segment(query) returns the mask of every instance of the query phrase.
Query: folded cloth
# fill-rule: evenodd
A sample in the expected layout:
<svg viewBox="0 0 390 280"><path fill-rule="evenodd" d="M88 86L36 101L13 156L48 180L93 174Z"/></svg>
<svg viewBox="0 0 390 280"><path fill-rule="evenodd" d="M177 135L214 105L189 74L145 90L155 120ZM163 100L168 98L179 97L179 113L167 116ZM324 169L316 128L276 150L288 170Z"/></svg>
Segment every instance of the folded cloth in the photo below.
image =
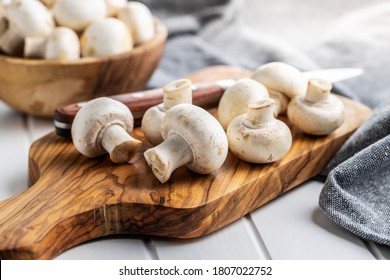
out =
<svg viewBox="0 0 390 280"><path fill-rule="evenodd" d="M352 135L325 169L325 172L330 172L320 195L320 207L331 219L362 238L390 246L390 98L376 109L372 117L366 122Z"/></svg>
<svg viewBox="0 0 390 280"><path fill-rule="evenodd" d="M270 26L265 20L272 20L274 15L267 16L267 11L286 13L290 10L296 14L296 5L286 0L275 2L274 6L283 5L283 9L273 7L270 0L208 0L192 1L170 0L144 0L166 24L170 33L165 52L160 65L149 83L151 87L161 86L173 80L206 66L220 64L239 66L252 70L265 63L273 61L281 61L292 65L302 70L318 69L324 67L363 67L366 73L359 78L335 85L335 90L339 93L360 101L375 109L374 115L347 141L322 173L327 178L319 199L320 207L331 219L362 238L390 246L390 83L388 77L390 70L390 34L387 29L390 24L390 3L373 5L376 0L368 1L364 4L373 6L350 12L346 15L336 14L339 20L331 24L335 27L325 35L323 19L327 26L330 16L329 9L322 12L308 0L300 1L307 15L301 14L294 34L290 31L297 18L292 16L285 16L285 22L273 21L278 32L266 32L259 30L261 26ZM334 0L335 7L347 6L352 4ZM262 12L263 17L246 19L247 15L256 15L257 12ZM305 29L310 29L310 34L297 34ZM313 36L312 32L317 32L318 38ZM312 46L307 44L313 40Z"/></svg>

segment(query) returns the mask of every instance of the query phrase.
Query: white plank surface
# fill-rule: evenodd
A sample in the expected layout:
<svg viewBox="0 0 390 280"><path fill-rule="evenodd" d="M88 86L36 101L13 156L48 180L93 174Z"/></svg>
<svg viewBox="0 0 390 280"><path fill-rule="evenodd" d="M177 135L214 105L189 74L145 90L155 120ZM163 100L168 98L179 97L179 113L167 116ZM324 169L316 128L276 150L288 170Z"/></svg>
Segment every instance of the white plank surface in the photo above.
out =
<svg viewBox="0 0 390 280"><path fill-rule="evenodd" d="M41 118L33 117L29 116L27 119L27 128L31 136L31 142L33 142L38 139L51 132L54 131L54 125L52 120L50 119Z"/></svg>
<svg viewBox="0 0 390 280"><path fill-rule="evenodd" d="M322 183L314 181L309 181L250 214L266 245L272 259L373 259L374 257L367 249L361 240L328 219L320 210L318 204L319 195L322 188Z"/></svg>
<svg viewBox="0 0 390 280"><path fill-rule="evenodd" d="M206 236L194 239L181 240L169 239L155 239L154 242L159 259L214 259L216 260L231 259L243 260L248 259L270 259L267 251L255 227L251 224L251 220L245 216L226 227Z"/></svg>
<svg viewBox="0 0 390 280"><path fill-rule="evenodd" d="M97 239L79 245L64 252L54 259L61 260L103 260L107 259L116 260L151 260L156 258L153 248L150 248L141 238L124 236L118 237L109 237Z"/></svg>
<svg viewBox="0 0 390 280"><path fill-rule="evenodd" d="M9 108L0 100L0 201L18 194L26 190L28 186L28 161L29 137L23 115L17 113Z"/></svg>

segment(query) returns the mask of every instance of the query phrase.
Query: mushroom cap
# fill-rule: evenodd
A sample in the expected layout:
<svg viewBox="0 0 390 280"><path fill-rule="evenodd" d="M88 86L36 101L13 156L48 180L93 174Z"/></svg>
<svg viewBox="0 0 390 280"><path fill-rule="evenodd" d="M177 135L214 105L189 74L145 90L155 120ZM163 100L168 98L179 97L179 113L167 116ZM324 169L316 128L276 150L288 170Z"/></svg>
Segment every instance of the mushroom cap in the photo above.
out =
<svg viewBox="0 0 390 280"><path fill-rule="evenodd" d="M81 37L81 52L84 57L93 56L99 57L120 54L132 50L133 46L133 42L131 37L130 32L126 25L118 19L114 18L105 18L93 23L86 29Z"/></svg>
<svg viewBox="0 0 390 280"><path fill-rule="evenodd" d="M160 105L154 106L150 108L145 112L143 117L142 120L141 127L145 137L151 144L156 145L160 144L164 139L162 138L161 131L161 124L162 120L165 115L166 111L162 102Z"/></svg>
<svg viewBox="0 0 390 280"><path fill-rule="evenodd" d="M241 160L253 163L268 163L276 161L282 158L291 149L292 139L291 131L285 123L272 117L270 118L263 118L268 120L254 126L248 119L247 113L233 119L229 125L227 130L227 134L230 150ZM269 100L262 100L264 107L275 106L275 103L270 104ZM259 106L259 104L250 104L249 108L252 106ZM267 113L272 116L273 109Z"/></svg>
<svg viewBox="0 0 390 280"><path fill-rule="evenodd" d="M340 127L344 120L344 105L338 98L331 94L330 94L326 102L313 103L306 101L304 97L298 96L291 100L288 106L287 114L290 121L293 125L297 127L305 133L313 135L325 135L329 134L339 127Z"/></svg>
<svg viewBox="0 0 390 280"><path fill-rule="evenodd" d="M54 21L51 14L44 4L39 1L23 0L17 0L10 3L6 8L7 17L11 24L13 28L16 28L18 32L20 32L23 37L32 36L46 36L51 33L55 26Z"/></svg>
<svg viewBox="0 0 390 280"><path fill-rule="evenodd" d="M45 59L73 60L80 58L80 42L78 37L76 33L72 29L65 27L58 27L48 36L47 40L45 52Z"/></svg>
<svg viewBox="0 0 390 280"><path fill-rule="evenodd" d="M164 140L170 137L170 135L177 134L181 135L186 141L190 147L193 154L192 161L185 165L191 170L200 174L208 174L220 168L226 159L228 152L228 143L226 135L219 122L209 113L205 110L197 106L190 104L178 104L167 111L165 116L162 121L161 128L161 133Z"/></svg>
<svg viewBox="0 0 390 280"><path fill-rule="evenodd" d="M247 109L248 104L256 101L260 99L267 98L269 95L267 89L263 85L256 81L252 79L241 79L232 86L227 89L222 96L218 106L218 119L224 129L226 130L231 120L232 120L236 117L245 113Z"/></svg>
<svg viewBox="0 0 390 280"><path fill-rule="evenodd" d="M290 65L280 62L273 62L262 65L258 68L251 78L257 81L264 85L269 91L275 91L280 92L291 98L295 96L300 96L305 95L307 87L307 80L302 73L302 72Z"/></svg>
<svg viewBox="0 0 390 280"><path fill-rule="evenodd" d="M60 0L55 3L53 11L55 19L58 25L68 27L78 32L82 31L89 25L95 21L106 17L107 13L107 9L106 4L104 0Z"/></svg>
<svg viewBox="0 0 390 280"><path fill-rule="evenodd" d="M130 134L134 126L134 120L129 108L120 102L110 98L102 97L93 100L85 104L76 115L71 130L73 142L77 150L82 154L88 157L94 157L105 154L107 153L101 145L100 141L105 129L111 125L116 124L121 126Z"/></svg>
<svg viewBox="0 0 390 280"><path fill-rule="evenodd" d="M127 3L127 5L120 9L118 13L118 18L124 22L132 32L133 39L135 44L141 44L150 40L154 37L155 33L155 28L153 16L151 12L148 7L144 4L139 2L132 1Z"/></svg>

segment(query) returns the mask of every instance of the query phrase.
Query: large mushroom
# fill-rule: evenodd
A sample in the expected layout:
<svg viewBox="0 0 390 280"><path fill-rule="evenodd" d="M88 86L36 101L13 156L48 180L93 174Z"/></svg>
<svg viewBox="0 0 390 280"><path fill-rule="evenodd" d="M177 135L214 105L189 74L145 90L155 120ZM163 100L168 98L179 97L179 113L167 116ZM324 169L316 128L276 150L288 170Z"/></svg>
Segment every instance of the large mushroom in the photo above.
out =
<svg viewBox="0 0 390 280"><path fill-rule="evenodd" d="M173 171L179 167L184 165L194 172L202 174L208 174L213 172L220 168L226 159L228 152L228 142L224 130L216 119L209 113L201 108L191 104L179 104L168 110L162 121L161 127L161 131L164 141L159 145L146 151L144 154L146 160L156 177L161 183L165 183L170 177Z"/></svg>
<svg viewBox="0 0 390 280"><path fill-rule="evenodd" d="M304 97L298 96L292 99L288 107L287 115L291 123L307 134L316 135L325 135L329 134L342 125L344 118L344 105L338 98L330 93L332 86L329 82L321 79L310 79L308 85L307 93Z"/></svg>
<svg viewBox="0 0 390 280"><path fill-rule="evenodd" d="M285 113L287 108L288 103L290 99L296 96L302 96L305 94L307 87L307 80L305 76L299 70L292 66L281 62L273 62L262 65L258 68L251 78L257 81L264 85L268 90L270 97L276 101L276 112L281 113Z"/></svg>
<svg viewBox="0 0 390 280"><path fill-rule="evenodd" d="M239 116L232 120L227 129L227 134L230 150L238 157L242 160L253 163L270 163L281 159L290 149L292 142L292 137L291 132L287 125L274 117L274 112L275 100L268 98L249 104L247 108L247 113Z"/></svg>
<svg viewBox="0 0 390 280"><path fill-rule="evenodd" d="M238 81L232 86L227 89L222 96L218 106L218 119L224 129L226 130L230 122L236 117L245 113L247 109L248 104L267 97L269 96L266 88L261 84L254 80L250 79L243 79Z"/></svg>
<svg viewBox="0 0 390 280"><path fill-rule="evenodd" d="M40 37L48 36L54 28L54 22L50 12L48 10L41 2L28 0L17 0L13 1L5 7L6 12L6 16L8 20L8 29L0 36L0 47L5 53L15 55L21 55L23 52L24 38L29 36Z"/></svg>
<svg viewBox="0 0 390 280"><path fill-rule="evenodd" d="M118 19L114 18L106 18L95 22L86 29L81 37L81 48L82 56L87 57L99 57L120 54L129 51L133 49L133 43L132 38L129 31L127 27L123 22Z"/></svg>
<svg viewBox="0 0 390 280"><path fill-rule="evenodd" d="M107 14L107 8L106 4L104 0L59 0L54 4L53 11L54 17L58 25L68 27L78 32L82 32L86 27L92 23L101 19L105 18Z"/></svg>
<svg viewBox="0 0 390 280"><path fill-rule="evenodd" d="M142 144L139 140L133 138L130 134L132 132L134 125L133 117L129 109L122 103L106 97L102 97L93 100L84 105L76 115L71 130L73 142L77 150L82 154L88 157L96 157L108 153L112 161L116 163L125 163L130 161Z"/></svg>
<svg viewBox="0 0 390 280"><path fill-rule="evenodd" d="M163 118L168 110L174 106L178 104L186 103L191 104L192 102L192 82L187 79L179 79L181 80L176 80L166 85L163 89L163 103L152 107L147 110L144 115L142 119L141 127L145 137L148 141L154 145L160 144L163 140L161 133L161 123Z"/></svg>
<svg viewBox="0 0 390 280"><path fill-rule="evenodd" d="M118 13L118 18L124 22L132 32L134 43L136 45L144 43L150 40L154 37L155 33L155 25L153 17L151 12L147 6L139 2L132 1L127 3L127 5L120 9Z"/></svg>

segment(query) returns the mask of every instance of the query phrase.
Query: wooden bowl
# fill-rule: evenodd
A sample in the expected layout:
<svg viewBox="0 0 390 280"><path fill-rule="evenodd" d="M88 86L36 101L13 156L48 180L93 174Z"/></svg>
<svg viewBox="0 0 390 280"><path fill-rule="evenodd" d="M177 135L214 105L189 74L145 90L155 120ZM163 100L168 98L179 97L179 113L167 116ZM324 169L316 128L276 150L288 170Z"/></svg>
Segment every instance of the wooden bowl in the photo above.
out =
<svg viewBox="0 0 390 280"><path fill-rule="evenodd" d="M163 52L167 34L167 30L160 21L156 19L156 36L150 41L134 48L131 52L103 58L82 58L78 60L64 62L33 59L16 58L0 54L0 99L12 107L21 112L37 116L52 117L56 108L68 104L92 99L97 97L135 91L143 89L145 85L158 65Z"/></svg>

